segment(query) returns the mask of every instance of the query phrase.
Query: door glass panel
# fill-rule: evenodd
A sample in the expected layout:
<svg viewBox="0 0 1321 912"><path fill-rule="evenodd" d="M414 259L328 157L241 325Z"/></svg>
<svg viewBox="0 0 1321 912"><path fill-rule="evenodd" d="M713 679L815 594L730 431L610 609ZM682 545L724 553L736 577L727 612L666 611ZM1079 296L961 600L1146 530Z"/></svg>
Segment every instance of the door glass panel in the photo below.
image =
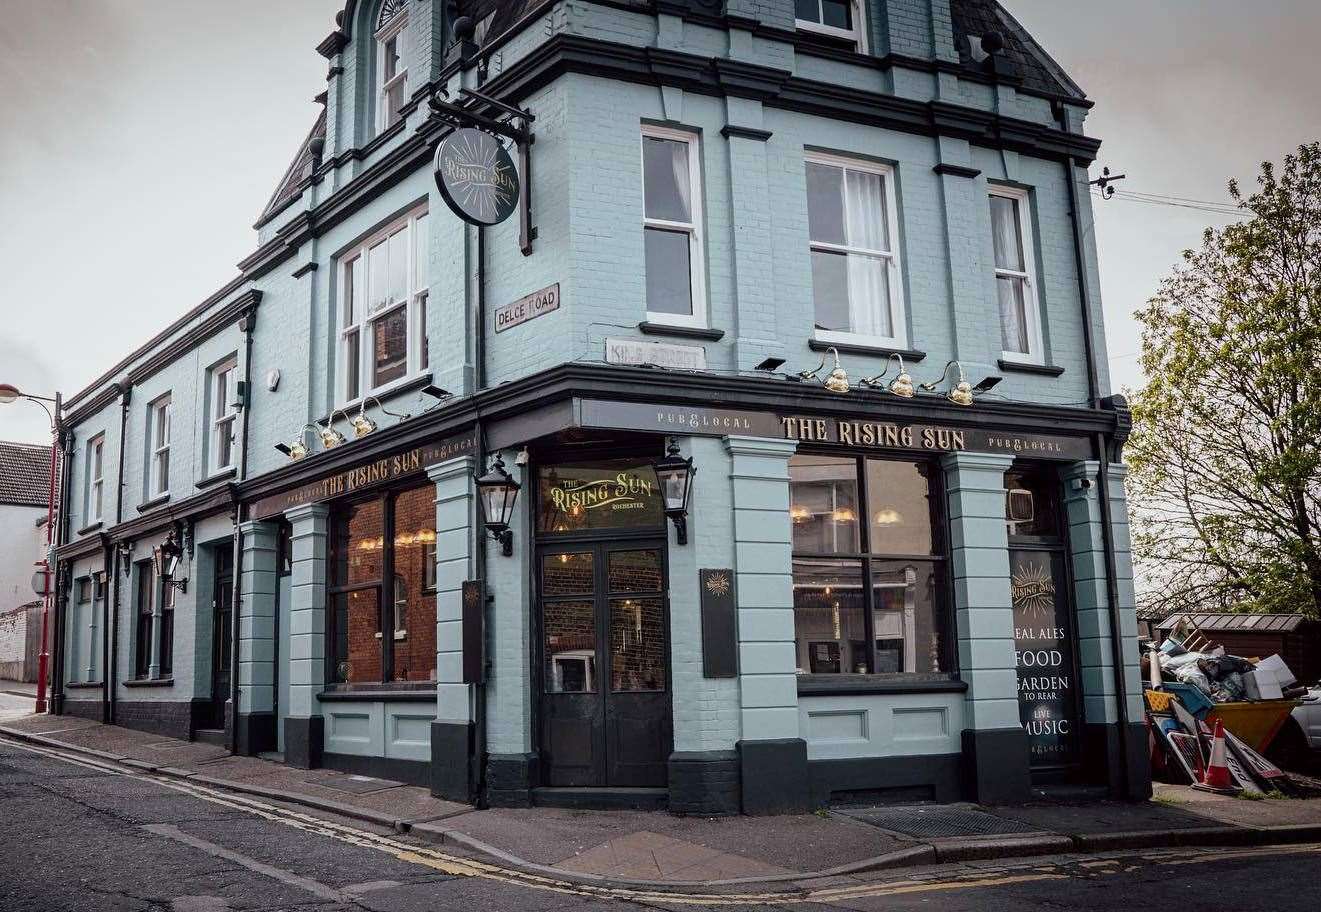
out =
<svg viewBox="0 0 1321 912"><path fill-rule="evenodd" d="M549 597L590 593L594 590L593 559L593 552L551 554L543 556L542 573L542 585L543 595Z"/></svg>
<svg viewBox="0 0 1321 912"><path fill-rule="evenodd" d="M609 574L609 591L613 593L620 592L653 592L662 590L662 580L660 556L659 551L652 549L631 551L618 551L610 553L608 560Z"/></svg>
<svg viewBox="0 0 1321 912"><path fill-rule="evenodd" d="M663 601L655 597L612 599L610 605L611 657L611 691L663 691L665 687L666 648Z"/></svg>
<svg viewBox="0 0 1321 912"><path fill-rule="evenodd" d="M379 683L382 679L382 643L380 633L379 593L375 587L332 596L337 641L335 655L340 658L334 669L334 683Z"/></svg>
<svg viewBox="0 0 1321 912"><path fill-rule="evenodd" d="M545 688L548 693L595 693L597 688L595 617L594 602L590 600L544 603L543 616L545 643Z"/></svg>

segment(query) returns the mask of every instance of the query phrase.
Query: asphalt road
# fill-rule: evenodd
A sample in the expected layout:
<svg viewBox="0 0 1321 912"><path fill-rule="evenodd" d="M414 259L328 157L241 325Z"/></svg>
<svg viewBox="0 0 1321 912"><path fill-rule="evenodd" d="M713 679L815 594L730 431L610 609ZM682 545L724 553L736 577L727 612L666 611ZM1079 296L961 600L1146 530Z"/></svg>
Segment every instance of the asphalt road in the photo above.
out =
<svg viewBox="0 0 1321 912"><path fill-rule="evenodd" d="M1111 910L1178 912L1195 909L1313 911L1318 907L1314 886L1321 877L1321 846L1200 853L1183 850L1137 858L1077 858L947 866L877 873L866 880L839 879L815 885L812 898L751 895L685 898L630 892L617 899L585 888L548 888L514 872L488 869L475 873L470 861L357 824L330 821L219 792L110 771L0 740L0 909L4 912L103 912L219 912L250 909L325 912L329 910L519 912L733 909L822 910Z"/></svg>

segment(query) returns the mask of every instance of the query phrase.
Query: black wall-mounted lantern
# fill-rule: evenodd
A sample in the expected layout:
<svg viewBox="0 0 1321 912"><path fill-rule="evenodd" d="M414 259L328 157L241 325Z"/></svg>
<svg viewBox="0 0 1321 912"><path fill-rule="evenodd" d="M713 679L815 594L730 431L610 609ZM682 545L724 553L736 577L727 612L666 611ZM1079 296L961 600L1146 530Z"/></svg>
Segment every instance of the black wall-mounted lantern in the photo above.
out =
<svg viewBox="0 0 1321 912"><path fill-rule="evenodd" d="M665 457L652 465L663 497L665 514L673 523L676 530L677 544L687 545L686 517L691 490L692 479L695 471L692 458L682 458L677 443L671 438Z"/></svg>
<svg viewBox="0 0 1321 912"><path fill-rule="evenodd" d="M501 544L503 556L512 556L512 531L509 527L520 485L507 471L500 455L496 454L495 458L486 474L479 477L475 481L483 508L486 528L494 540Z"/></svg>
<svg viewBox="0 0 1321 912"><path fill-rule="evenodd" d="M157 577L164 586L174 588L183 593L187 591L188 579L176 580L174 577L184 550L175 539L175 532L171 530L162 544L153 546L152 551L153 568Z"/></svg>

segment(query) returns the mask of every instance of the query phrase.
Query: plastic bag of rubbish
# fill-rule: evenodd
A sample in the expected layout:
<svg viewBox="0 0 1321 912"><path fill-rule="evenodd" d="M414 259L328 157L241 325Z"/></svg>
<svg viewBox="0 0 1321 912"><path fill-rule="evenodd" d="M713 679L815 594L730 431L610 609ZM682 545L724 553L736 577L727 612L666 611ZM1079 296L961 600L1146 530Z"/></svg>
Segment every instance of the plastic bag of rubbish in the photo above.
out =
<svg viewBox="0 0 1321 912"><path fill-rule="evenodd" d="M1173 672L1177 680L1196 687L1206 694L1211 695L1211 687L1209 679L1198 667L1196 662L1184 664L1174 669Z"/></svg>
<svg viewBox="0 0 1321 912"><path fill-rule="evenodd" d="M1166 656L1176 656L1182 654L1186 651L1182 640L1177 640L1172 636L1166 638L1160 647L1160 652Z"/></svg>
<svg viewBox="0 0 1321 912"><path fill-rule="evenodd" d="M1222 680L1232 674L1240 675L1253 669L1253 664L1238 656L1223 655L1216 657L1209 657L1199 663L1199 667L1213 680Z"/></svg>
<svg viewBox="0 0 1321 912"><path fill-rule="evenodd" d="M1191 665L1195 664L1204 657L1203 654L1194 652L1184 652L1177 655L1171 655L1162 653L1161 658L1162 670L1174 670L1186 665Z"/></svg>
<svg viewBox="0 0 1321 912"><path fill-rule="evenodd" d="M1245 699L1245 688L1241 674L1237 672L1231 672L1224 677L1211 685L1211 696L1217 702L1239 702Z"/></svg>

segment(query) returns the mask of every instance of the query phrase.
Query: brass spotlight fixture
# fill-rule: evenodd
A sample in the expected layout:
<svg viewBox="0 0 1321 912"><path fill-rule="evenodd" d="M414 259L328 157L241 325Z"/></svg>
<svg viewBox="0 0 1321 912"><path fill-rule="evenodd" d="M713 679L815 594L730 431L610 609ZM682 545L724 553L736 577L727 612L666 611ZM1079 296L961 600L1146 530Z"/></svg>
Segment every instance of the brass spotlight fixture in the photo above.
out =
<svg viewBox="0 0 1321 912"><path fill-rule="evenodd" d="M938 385L946 379L951 367L958 367L958 381L952 385L945 397L950 401L961 406L969 406L973 404L974 398L972 386L966 379L961 363L955 359L947 363L940 377L935 381L921 384L920 388L925 391L934 391Z"/></svg>
<svg viewBox="0 0 1321 912"><path fill-rule="evenodd" d="M897 353L891 353L887 360L885 369L881 373L869 378L863 378L859 381L862 385L872 388L885 388L892 394L904 398L913 398L915 394L915 389L911 376L907 371L901 355ZM891 365L898 360L898 375L886 385L883 379L888 375Z"/></svg>
<svg viewBox="0 0 1321 912"><path fill-rule="evenodd" d="M349 420L354 432L356 439L360 439L376 430L378 426L366 413L366 406L369 400L375 403L382 413L403 420L409 419L410 415L395 413L386 409L379 399L373 396L365 396L360 403L358 413ZM446 391L435 388L438 393L445 394Z"/></svg>
<svg viewBox="0 0 1321 912"><path fill-rule="evenodd" d="M336 411L332 411L325 425L311 425L315 430L324 448L331 449L346 442L346 437L332 426Z"/></svg>
<svg viewBox="0 0 1321 912"><path fill-rule="evenodd" d="M826 389L836 393L845 394L850 392L851 387L847 375L840 362L837 350L832 347L828 349L834 356L834 367L823 383Z"/></svg>
<svg viewBox="0 0 1321 912"><path fill-rule="evenodd" d="M308 450L304 442L300 439L295 439L287 443L278 443L274 445L274 448L286 455L292 460L296 461L306 457L308 454Z"/></svg>

